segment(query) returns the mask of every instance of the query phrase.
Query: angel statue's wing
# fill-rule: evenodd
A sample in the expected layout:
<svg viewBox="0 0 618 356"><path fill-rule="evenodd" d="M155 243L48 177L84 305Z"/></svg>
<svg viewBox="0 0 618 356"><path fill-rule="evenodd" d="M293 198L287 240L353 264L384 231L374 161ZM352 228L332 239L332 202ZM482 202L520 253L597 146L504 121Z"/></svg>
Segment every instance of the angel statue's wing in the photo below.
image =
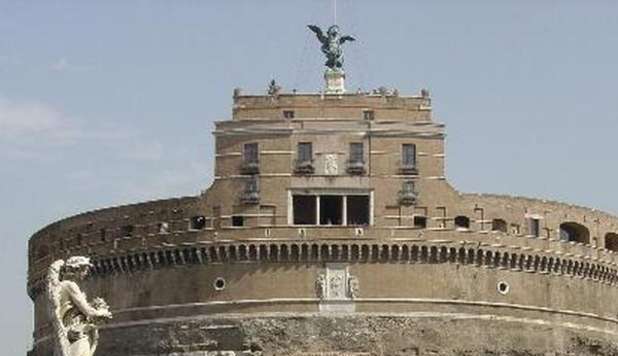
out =
<svg viewBox="0 0 618 356"><path fill-rule="evenodd" d="M327 39L324 35L322 31L319 26L313 25L308 25L307 27L316 34L316 35L318 39L321 43L323 43L328 40Z"/></svg>
<svg viewBox="0 0 618 356"><path fill-rule="evenodd" d="M339 43L342 44L347 41L352 41L350 42L357 40L353 37L348 35L344 36L343 36L339 39Z"/></svg>
<svg viewBox="0 0 618 356"><path fill-rule="evenodd" d="M60 313L60 300L59 296L61 287L60 286L60 272L65 263L63 260L57 260L51 264L48 270L47 279L48 307L48 311L53 329L55 356L69 356L69 342L66 336L66 331L62 321L62 316Z"/></svg>

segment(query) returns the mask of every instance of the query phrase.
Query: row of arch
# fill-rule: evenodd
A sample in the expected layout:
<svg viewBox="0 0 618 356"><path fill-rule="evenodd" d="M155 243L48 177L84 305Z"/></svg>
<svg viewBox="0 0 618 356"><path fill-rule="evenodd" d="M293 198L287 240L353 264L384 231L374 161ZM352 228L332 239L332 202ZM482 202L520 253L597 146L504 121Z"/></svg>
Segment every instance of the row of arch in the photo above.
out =
<svg viewBox="0 0 618 356"><path fill-rule="evenodd" d="M576 222L564 222L559 225L559 239L563 241L580 243L585 244L590 244L590 230L585 226ZM618 252L618 233L609 232L605 236L603 246L606 250ZM507 222L503 219L493 219L491 223L493 232L494 231L505 233L509 233L509 227ZM456 228L468 229L470 226L470 219L465 216L457 216L454 220ZM530 235L536 236L540 236L541 232L539 227L532 227L532 224L530 228ZM512 231L518 235L521 231ZM517 230L519 230L519 226L517 225Z"/></svg>
<svg viewBox="0 0 618 356"><path fill-rule="evenodd" d="M160 268L175 265L241 262L247 261L282 262L371 262L446 263L454 263L512 270L574 276L614 284L618 282L618 271L599 264L576 260L551 257L541 255L510 253L484 249L417 244L304 244L272 244L232 244L166 249L136 253L124 256L99 259L94 261L94 275L104 276L116 273L129 272Z"/></svg>

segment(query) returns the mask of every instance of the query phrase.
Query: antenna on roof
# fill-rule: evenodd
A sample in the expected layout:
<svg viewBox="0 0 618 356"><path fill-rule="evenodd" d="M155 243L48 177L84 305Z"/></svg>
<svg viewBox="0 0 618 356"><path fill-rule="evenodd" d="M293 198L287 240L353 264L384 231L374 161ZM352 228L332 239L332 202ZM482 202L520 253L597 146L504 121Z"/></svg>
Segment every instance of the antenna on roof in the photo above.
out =
<svg viewBox="0 0 618 356"><path fill-rule="evenodd" d="M333 6L334 20L333 24L336 25L337 23L337 0L333 0Z"/></svg>

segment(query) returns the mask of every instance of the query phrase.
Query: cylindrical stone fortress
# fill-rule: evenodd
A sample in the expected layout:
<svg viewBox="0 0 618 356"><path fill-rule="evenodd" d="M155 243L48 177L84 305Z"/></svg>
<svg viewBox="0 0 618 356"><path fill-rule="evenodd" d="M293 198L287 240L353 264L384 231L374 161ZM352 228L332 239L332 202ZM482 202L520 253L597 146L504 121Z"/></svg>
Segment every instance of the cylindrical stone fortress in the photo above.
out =
<svg viewBox="0 0 618 356"><path fill-rule="evenodd" d="M28 292L35 304L34 346L29 356L51 355L51 342L45 290L45 270L56 259L85 254L94 260L94 271L83 287L89 296L103 296L112 308L115 318L102 328L98 355L217 355L224 351L241 355L618 355L618 218L596 210L560 203L517 197L459 193L445 179L444 125L432 121L429 93L407 97L390 91L338 95L283 93L261 96L243 95L235 90L232 120L215 123L216 152L213 184L199 196L148 202L88 212L53 223L30 238Z"/></svg>

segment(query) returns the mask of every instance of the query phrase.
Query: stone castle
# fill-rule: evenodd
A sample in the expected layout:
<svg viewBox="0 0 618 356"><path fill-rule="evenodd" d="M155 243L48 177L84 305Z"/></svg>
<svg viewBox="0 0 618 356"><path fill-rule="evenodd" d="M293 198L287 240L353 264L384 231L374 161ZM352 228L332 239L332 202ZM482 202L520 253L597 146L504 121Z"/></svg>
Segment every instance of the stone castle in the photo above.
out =
<svg viewBox="0 0 618 356"><path fill-rule="evenodd" d="M618 217L592 209L544 200L496 195L467 194L456 191L445 178L444 125L432 120L432 100L427 89L411 97L383 88L370 92L345 93L342 76L328 74L326 91L317 93L286 92L273 81L265 95L252 95L234 90L232 119L215 123L214 183L200 195L134 204L88 212L52 223L32 236L29 243L28 293L34 304L34 344L29 356L52 355L51 327L45 290L45 271L54 260L75 255L89 256L94 266L83 287L90 295L102 296L111 306L115 318L101 328L98 356L196 355L423 355L618 355Z"/></svg>

